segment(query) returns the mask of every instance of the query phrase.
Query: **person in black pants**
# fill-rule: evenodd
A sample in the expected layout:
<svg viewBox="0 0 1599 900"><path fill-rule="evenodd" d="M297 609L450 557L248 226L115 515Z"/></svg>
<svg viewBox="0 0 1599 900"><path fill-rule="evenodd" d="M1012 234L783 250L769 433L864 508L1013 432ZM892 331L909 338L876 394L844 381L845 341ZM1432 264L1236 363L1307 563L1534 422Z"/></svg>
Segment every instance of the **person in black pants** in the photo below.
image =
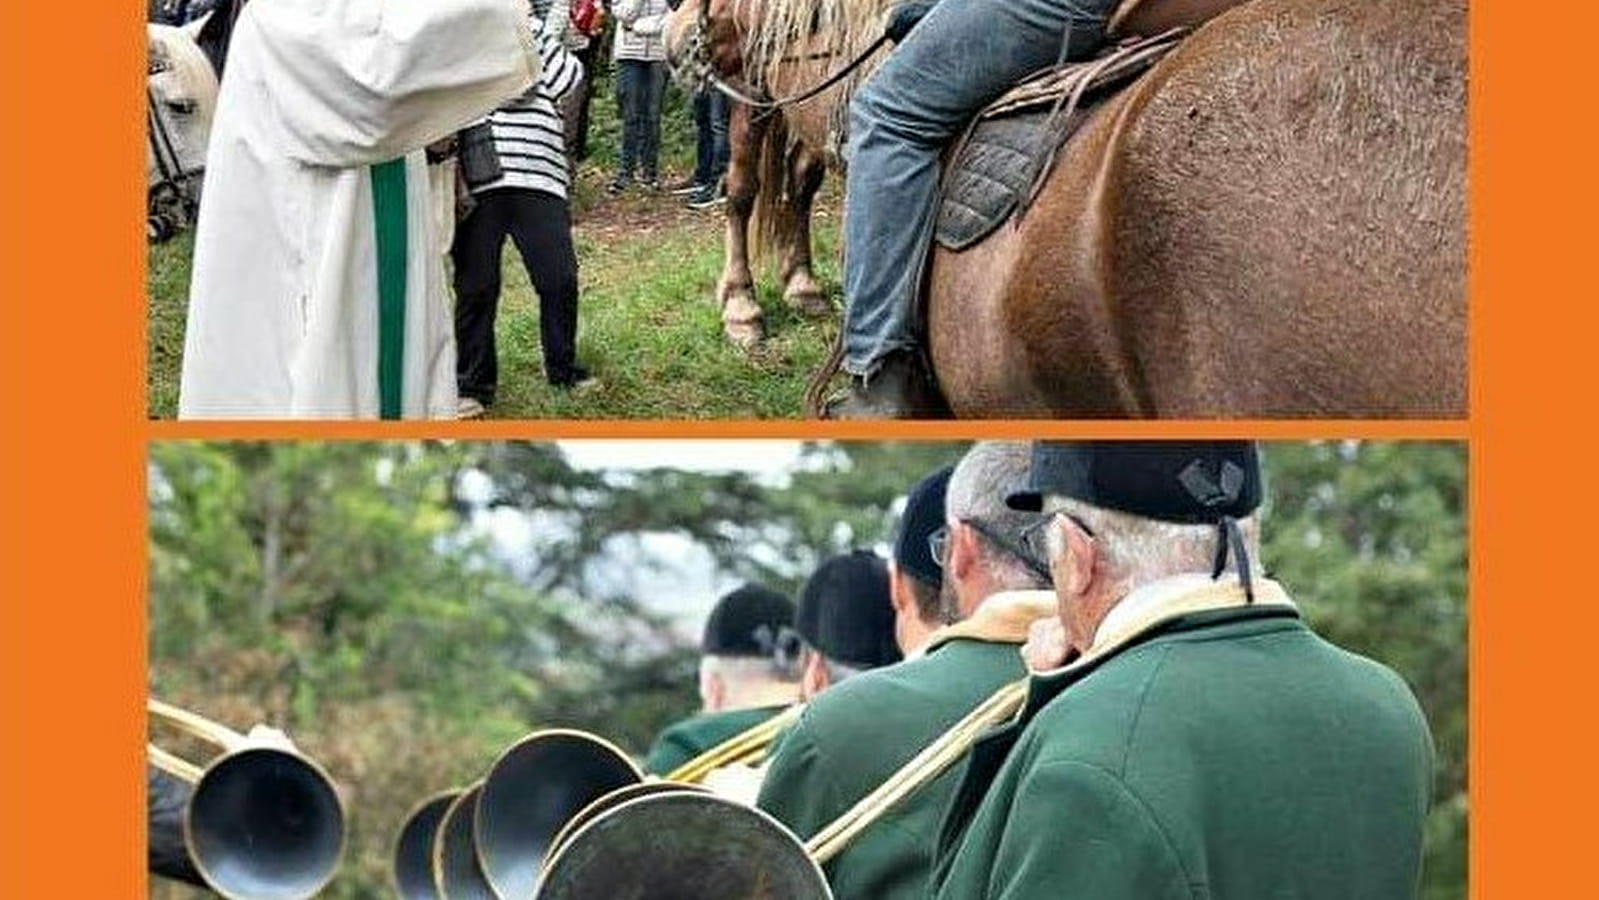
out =
<svg viewBox="0 0 1599 900"><path fill-rule="evenodd" d="M527 94L494 111L485 121L460 133L461 172L471 191L472 209L458 222L451 250L454 272L459 417L473 419L494 403L498 377L495 321L501 289L501 252L507 235L515 244L539 298L541 340L546 380L555 387L572 388L592 380L577 360L578 266L572 238L568 196L570 181L560 104L583 77L581 65L563 46L569 15L567 3L552 3L542 19L535 17L543 63L539 80Z"/></svg>
<svg viewBox="0 0 1599 900"><path fill-rule="evenodd" d="M472 398L486 407L494 403L498 372L494 326L501 289L501 248L508 235L519 252L540 302L540 335L547 381L556 387L571 387L588 378L588 373L576 361L578 269L566 199L526 188L505 187L474 194L475 209L458 225L451 252L455 275L458 391L463 398Z"/></svg>

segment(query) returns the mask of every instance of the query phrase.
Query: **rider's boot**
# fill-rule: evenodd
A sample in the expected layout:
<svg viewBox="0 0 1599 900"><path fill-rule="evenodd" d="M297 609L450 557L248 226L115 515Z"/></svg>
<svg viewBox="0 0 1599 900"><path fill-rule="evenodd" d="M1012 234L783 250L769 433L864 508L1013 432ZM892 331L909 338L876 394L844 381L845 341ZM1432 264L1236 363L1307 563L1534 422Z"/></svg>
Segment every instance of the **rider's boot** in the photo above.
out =
<svg viewBox="0 0 1599 900"><path fill-rule="evenodd" d="M829 402L823 412L823 418L840 419L894 419L925 418L941 415L943 403L931 376L922 364L920 351L914 350L898 350L887 356L869 377L851 376L848 393Z"/></svg>

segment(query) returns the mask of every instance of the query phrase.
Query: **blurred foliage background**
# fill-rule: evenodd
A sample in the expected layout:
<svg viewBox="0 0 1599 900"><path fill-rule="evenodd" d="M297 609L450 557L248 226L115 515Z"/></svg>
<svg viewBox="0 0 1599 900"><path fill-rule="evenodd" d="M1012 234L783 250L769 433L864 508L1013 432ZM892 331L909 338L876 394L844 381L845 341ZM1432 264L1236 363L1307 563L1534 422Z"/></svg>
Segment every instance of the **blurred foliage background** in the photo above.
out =
<svg viewBox="0 0 1599 900"><path fill-rule="evenodd" d="M818 561L833 553L890 540L902 492L919 477L963 452L959 443L808 443L779 471L579 467L559 444L544 443L163 443L153 444L149 464L150 682L152 693L242 729L262 720L282 727L347 790L351 832L344 868L323 896L335 900L392 896L387 865L392 837L412 804L438 788L470 782L510 742L532 728L561 725L596 731L640 755L661 726L695 711L696 622L683 622L682 609L706 609L714 596L683 598L679 608L639 599L639 578L673 582L672 565L703 565L711 582L728 587L748 578L793 591ZM1466 452L1460 444L1328 442L1268 445L1264 563L1297 597L1313 625L1331 640L1387 663L1406 677L1427 711L1438 748L1436 806L1429 825L1425 898L1466 897L1467 623ZM201 896L197 891L151 879L156 900ZM525 522L514 543L486 524L509 515ZM751 460L772 449L761 441L748 441Z"/></svg>

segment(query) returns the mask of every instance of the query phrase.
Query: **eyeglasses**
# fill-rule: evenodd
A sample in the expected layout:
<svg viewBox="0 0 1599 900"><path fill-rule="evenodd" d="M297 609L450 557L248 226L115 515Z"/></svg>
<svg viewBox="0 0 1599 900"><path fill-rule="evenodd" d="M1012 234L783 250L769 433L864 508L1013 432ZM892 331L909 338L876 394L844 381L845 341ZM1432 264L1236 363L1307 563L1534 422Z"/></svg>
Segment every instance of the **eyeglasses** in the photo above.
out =
<svg viewBox="0 0 1599 900"><path fill-rule="evenodd" d="M1053 516L1047 516L1023 529L1016 540L1009 538L998 529L978 518L969 518L960 520L997 547L1006 551L1047 583L1052 577L1048 563L1047 546L1044 542L1042 528ZM946 524L933 532L928 536L928 546L934 562L942 568L948 548L950 529Z"/></svg>
<svg viewBox="0 0 1599 900"><path fill-rule="evenodd" d="M1043 560L1049 560L1049 554L1046 528L1058 513L1071 521L1090 538L1098 537L1093 529L1079 517L1063 510L1043 514L1035 521L1022 529L1017 535L1025 552Z"/></svg>

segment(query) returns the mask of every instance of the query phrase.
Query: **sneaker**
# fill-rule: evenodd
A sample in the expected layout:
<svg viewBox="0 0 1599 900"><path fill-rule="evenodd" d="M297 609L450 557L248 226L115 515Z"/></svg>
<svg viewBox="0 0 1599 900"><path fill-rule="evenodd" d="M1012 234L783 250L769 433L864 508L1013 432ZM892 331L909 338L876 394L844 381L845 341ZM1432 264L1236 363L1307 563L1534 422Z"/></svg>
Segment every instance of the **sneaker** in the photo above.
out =
<svg viewBox="0 0 1599 900"><path fill-rule="evenodd" d="M469 396L459 396L457 406L457 418L461 420L477 419L483 417L487 411L485 405L477 399Z"/></svg>
<svg viewBox="0 0 1599 900"><path fill-rule="evenodd" d="M551 377L547 380L555 388L565 390L583 390L598 385L598 380L586 369L581 366L575 366L568 372Z"/></svg>
<svg viewBox="0 0 1599 900"><path fill-rule="evenodd" d="M631 179L618 176L609 183L606 189L607 194L614 197L619 196L627 191L631 184Z"/></svg>
<svg viewBox="0 0 1599 900"><path fill-rule="evenodd" d="M640 178L638 183L640 188L645 191L651 193L658 192L661 188L658 178L651 176Z"/></svg>
<svg viewBox="0 0 1599 900"><path fill-rule="evenodd" d="M666 189L672 196L686 196L699 192L705 185L698 181L692 176L667 186Z"/></svg>
<svg viewBox="0 0 1599 900"><path fill-rule="evenodd" d="M698 191L691 195L686 204L690 209L701 210L710 209L725 203L727 198L722 182L718 181L717 183L705 185Z"/></svg>

